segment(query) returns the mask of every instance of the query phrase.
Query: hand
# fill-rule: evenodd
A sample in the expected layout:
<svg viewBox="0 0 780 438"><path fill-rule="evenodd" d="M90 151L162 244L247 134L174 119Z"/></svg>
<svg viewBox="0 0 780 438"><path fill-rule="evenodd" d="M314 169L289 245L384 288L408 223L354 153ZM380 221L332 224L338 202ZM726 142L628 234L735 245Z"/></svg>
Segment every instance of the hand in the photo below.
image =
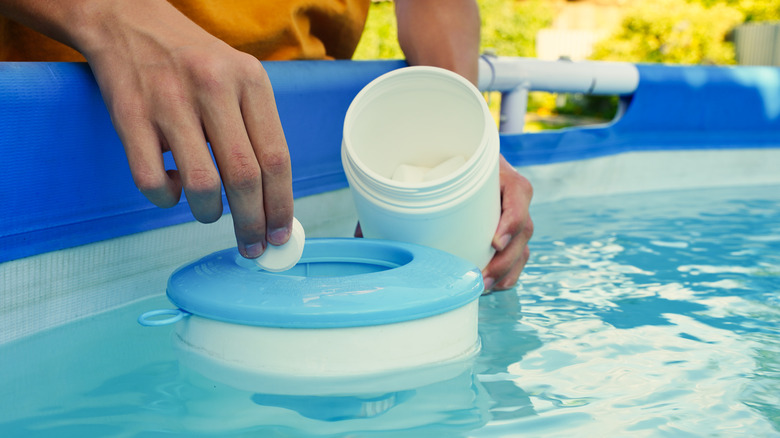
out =
<svg viewBox="0 0 780 438"><path fill-rule="evenodd" d="M501 156L499 171L502 211L497 229L491 244L497 252L482 272L486 291L508 289L515 285L529 257L528 243L533 233L533 223L529 214L529 208L533 192L530 182L520 174Z"/></svg>
<svg viewBox="0 0 780 438"><path fill-rule="evenodd" d="M530 255L530 251L527 245L533 233L533 223L529 214L529 207L533 192L530 182L520 174L501 155L499 166L500 189L502 202L502 210L497 230L492 241L492 245L497 252L482 272L486 293L495 290L509 289L515 285ZM362 230L358 222L354 233L354 237L363 237Z"/></svg>
<svg viewBox="0 0 780 438"><path fill-rule="evenodd" d="M130 2L107 2L108 6L99 15L102 20L96 31L79 47L91 66L118 133L124 145L135 184L150 201L163 208L177 205L183 188L194 217L204 223L216 221L222 214L221 186L223 182L232 214L239 251L244 257L255 258L262 254L267 243L281 245L287 241L291 232L293 211L291 165L270 82L260 62L253 57L232 48L195 25L166 2L148 2L142 7ZM172 153L178 169L165 171L162 156L167 150ZM219 170L210 156L207 141L211 148Z"/></svg>

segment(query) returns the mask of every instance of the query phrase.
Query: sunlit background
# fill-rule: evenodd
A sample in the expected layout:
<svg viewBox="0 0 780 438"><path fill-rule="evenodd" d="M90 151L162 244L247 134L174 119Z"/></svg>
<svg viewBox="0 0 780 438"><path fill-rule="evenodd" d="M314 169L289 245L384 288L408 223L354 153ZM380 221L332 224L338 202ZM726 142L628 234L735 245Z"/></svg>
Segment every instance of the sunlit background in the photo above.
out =
<svg viewBox="0 0 780 438"><path fill-rule="evenodd" d="M479 0L482 24L481 43L482 51L501 56L535 57L541 59L602 60L636 62L715 65L780 65L780 0ZM618 98L607 96L594 96L532 92L529 98L526 132L602 123L614 118ZM354 59L399 59L404 57L397 43L393 1L373 1L365 31ZM496 118L501 97L495 92L487 97Z"/></svg>

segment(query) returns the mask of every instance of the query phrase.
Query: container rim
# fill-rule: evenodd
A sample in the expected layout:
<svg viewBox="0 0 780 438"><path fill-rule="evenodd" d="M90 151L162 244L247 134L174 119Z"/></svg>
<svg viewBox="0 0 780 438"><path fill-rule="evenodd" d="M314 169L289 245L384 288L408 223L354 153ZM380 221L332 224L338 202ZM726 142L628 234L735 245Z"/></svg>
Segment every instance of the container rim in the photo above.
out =
<svg viewBox="0 0 780 438"><path fill-rule="evenodd" d="M167 291L168 299L181 310L209 319L242 325L287 328L327 328L378 325L414 320L443 313L462 306L478 298L484 289L480 271L474 264L444 251L410 243L376 239L352 238L307 238L302 258L296 267L307 273L274 273L261 270L251 263L244 263L236 248L219 251L178 269L169 277ZM307 264L321 264L318 271L309 273ZM378 267L363 271L361 264ZM327 275L330 269L335 275Z"/></svg>
<svg viewBox="0 0 780 438"><path fill-rule="evenodd" d="M429 66L409 66L393 70L382 75L369 82L353 99L346 113L342 135L343 148L349 160L353 162L357 171L364 174L380 185L388 187L399 187L409 189L422 189L435 187L451 181L457 177L453 174L443 176L430 181L418 182L399 182L381 175L370 169L359 157L354 149L348 133L356 118L362 110L364 105L361 101L376 88L383 85L388 81L397 80L399 76L406 76L413 75L431 77L435 77L456 83L471 94L475 101L483 107L483 123L482 128L483 132L482 139L476 150L481 150L485 148L490 136L484 134L490 131L493 121L483 97L477 88L470 82L460 75L444 68ZM480 154L473 153L461 168L474 166L475 162L480 158Z"/></svg>

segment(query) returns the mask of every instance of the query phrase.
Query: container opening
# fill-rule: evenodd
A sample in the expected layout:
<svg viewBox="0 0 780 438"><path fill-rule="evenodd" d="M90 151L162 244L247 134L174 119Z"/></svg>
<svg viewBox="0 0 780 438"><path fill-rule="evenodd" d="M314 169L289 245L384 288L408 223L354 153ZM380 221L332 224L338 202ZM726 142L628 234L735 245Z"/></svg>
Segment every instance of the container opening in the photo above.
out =
<svg viewBox="0 0 780 438"><path fill-rule="evenodd" d="M437 72L423 71L411 71L404 75L396 75L366 88L350 109L345 125L345 140L357 158L374 173L389 180L401 164L432 169L457 155L467 161L479 149L486 131L486 107L479 93L459 81Z"/></svg>
<svg viewBox="0 0 780 438"><path fill-rule="evenodd" d="M332 245L325 252L326 248L314 247L305 247L303 256L297 264L289 270L275 273L267 272L268 275L274 275L294 277L340 277L380 272L401 267L411 262L414 258L413 253L405 249L372 244L364 245L360 254L346 246ZM263 271L254 261L245 259L239 255L236 255L236 263L244 268L259 271Z"/></svg>
<svg viewBox="0 0 780 438"><path fill-rule="evenodd" d="M301 277L339 277L365 274L384 271L398 267L400 265L392 264L383 264L373 263L369 261L365 262L347 261L312 261L310 262L299 263L287 271L276 273L278 275Z"/></svg>

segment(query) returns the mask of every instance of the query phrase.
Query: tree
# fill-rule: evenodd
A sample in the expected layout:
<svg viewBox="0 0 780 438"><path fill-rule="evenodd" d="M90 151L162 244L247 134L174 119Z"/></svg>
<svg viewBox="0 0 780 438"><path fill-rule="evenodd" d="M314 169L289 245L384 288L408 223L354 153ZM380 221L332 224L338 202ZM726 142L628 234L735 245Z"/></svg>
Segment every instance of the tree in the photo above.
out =
<svg viewBox="0 0 780 438"><path fill-rule="evenodd" d="M592 58L599 60L614 60L634 62L654 62L692 64L733 64L735 60L733 44L727 41L727 34L737 25L744 21L746 15L737 8L728 4L729 0L640 0L628 8L620 26L616 33L596 45ZM733 0L734 4L739 1L745 2L748 0Z"/></svg>
<svg viewBox="0 0 780 438"><path fill-rule="evenodd" d="M481 20L481 45L483 50L490 50L501 56L535 56L535 37L537 32L551 23L554 11L548 2L540 0L479 0ZM402 59L403 55L398 44L393 2L389 1L372 2L363 36L354 55L354 59Z"/></svg>
<svg viewBox="0 0 780 438"><path fill-rule="evenodd" d="M550 2L538 0L479 0L482 24L481 43L483 50L490 50L499 56L515 56L532 57L536 56L535 49L536 35L538 31L550 25L554 17L554 9Z"/></svg>
<svg viewBox="0 0 780 438"><path fill-rule="evenodd" d="M780 20L780 0L696 0L705 6L710 7L719 3L733 7L743 13L746 22L763 21L773 21Z"/></svg>

